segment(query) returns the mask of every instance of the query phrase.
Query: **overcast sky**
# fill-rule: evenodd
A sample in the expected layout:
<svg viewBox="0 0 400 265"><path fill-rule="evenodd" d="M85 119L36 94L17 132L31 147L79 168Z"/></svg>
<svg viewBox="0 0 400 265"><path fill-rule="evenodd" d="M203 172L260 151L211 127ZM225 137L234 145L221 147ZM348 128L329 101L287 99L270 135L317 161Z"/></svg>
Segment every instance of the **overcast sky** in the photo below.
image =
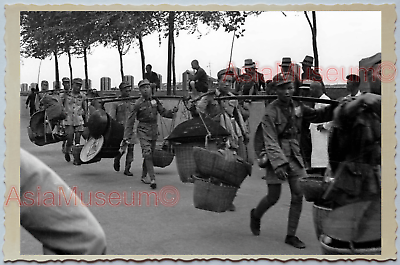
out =
<svg viewBox="0 0 400 265"><path fill-rule="evenodd" d="M360 59L371 56L381 51L381 11L317 11L317 41L321 73L326 83L345 83L345 76L351 72L355 72ZM286 17L280 11L263 12L260 16L249 17L246 21L244 37L234 40L232 63L240 69L244 64L244 60L250 58L255 61L260 72L264 73L266 79L270 79L278 70L282 57L292 57L292 62L300 63L307 54L313 56L311 31L303 12L285 12ZM225 33L222 29L218 31L210 31L205 28L201 28L202 37L198 39L198 34L189 35L183 31L176 39L176 64L177 82L181 81L182 77L181 73L190 68L190 61L196 58L209 75L216 78L216 73L228 65L232 40L232 34ZM121 82L118 50L96 47L88 57L89 77L92 81L92 87L100 90L100 78L106 76L111 78L111 86L117 86ZM157 33L143 38L146 62L153 65L153 70L163 76L163 83L167 78L167 39L163 39L160 47ZM125 75L133 75L136 86L141 77L141 67L139 47L135 47L123 57ZM21 83L28 83L37 82L40 60L36 59L21 59ZM47 59L42 61L39 80L48 80L50 84L55 80L54 60ZM84 64L82 58L73 58L73 76L84 78ZM62 55L59 59L60 79L64 76L69 76L68 57Z"/></svg>

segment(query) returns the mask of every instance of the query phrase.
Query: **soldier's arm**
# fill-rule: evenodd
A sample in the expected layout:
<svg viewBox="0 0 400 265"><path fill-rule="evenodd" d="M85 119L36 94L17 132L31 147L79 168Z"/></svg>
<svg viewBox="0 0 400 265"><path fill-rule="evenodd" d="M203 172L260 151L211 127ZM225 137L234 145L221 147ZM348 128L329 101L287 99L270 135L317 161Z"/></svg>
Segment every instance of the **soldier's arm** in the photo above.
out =
<svg viewBox="0 0 400 265"><path fill-rule="evenodd" d="M134 133L134 128L137 112L137 111L139 107L139 102L138 100L133 109L128 116L126 122L124 126L124 135L123 139L124 141L128 141L128 139L132 139L132 137Z"/></svg>
<svg viewBox="0 0 400 265"><path fill-rule="evenodd" d="M303 113L303 119L304 119L309 122L314 123L319 123L331 121L333 118L333 114L334 110L337 106L333 104L328 105L325 107L319 109L315 109L302 104L301 106Z"/></svg>
<svg viewBox="0 0 400 265"><path fill-rule="evenodd" d="M85 124L86 123L89 117L88 117L89 115L88 110L87 97L85 96L83 96L82 106L83 110L83 115L82 115L84 119Z"/></svg>
<svg viewBox="0 0 400 265"><path fill-rule="evenodd" d="M174 115L175 112L176 114L176 107L173 108L175 109L170 110L167 110L157 98L156 102L157 100L157 110L159 114L163 117L172 119Z"/></svg>

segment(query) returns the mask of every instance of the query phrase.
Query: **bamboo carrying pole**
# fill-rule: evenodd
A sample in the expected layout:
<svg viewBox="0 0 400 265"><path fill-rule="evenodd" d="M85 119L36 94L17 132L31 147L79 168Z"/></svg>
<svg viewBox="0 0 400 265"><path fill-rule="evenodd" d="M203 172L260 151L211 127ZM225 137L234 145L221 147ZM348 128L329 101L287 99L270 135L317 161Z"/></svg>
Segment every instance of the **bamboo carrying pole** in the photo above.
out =
<svg viewBox="0 0 400 265"><path fill-rule="evenodd" d="M277 99L277 95L240 95L238 96L227 96L215 97L215 100L244 100L261 101L273 99ZM294 96L293 95L292 99L297 101L312 102L328 104L335 104L335 105L339 104L339 101L335 100L322 99L310 97ZM104 97L97 97L87 99L89 100L96 100L94 99L100 100L104 103L115 102L120 101L135 100L141 97L138 96L133 97L120 98ZM153 98L162 99L186 99L182 96L159 96ZM196 98L195 101L199 100L201 97L212 94L214 92L209 92L204 94L200 97Z"/></svg>

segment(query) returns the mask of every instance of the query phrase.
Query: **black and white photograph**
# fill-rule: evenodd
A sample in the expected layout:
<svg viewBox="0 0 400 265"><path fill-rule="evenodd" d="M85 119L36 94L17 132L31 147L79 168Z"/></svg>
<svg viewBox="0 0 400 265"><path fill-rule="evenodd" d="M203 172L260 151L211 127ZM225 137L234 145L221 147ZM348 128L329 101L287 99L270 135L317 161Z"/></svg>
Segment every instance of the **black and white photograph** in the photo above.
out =
<svg viewBox="0 0 400 265"><path fill-rule="evenodd" d="M6 71L6 141L10 146L5 157L6 185L4 200L6 237L3 249L6 261L27 260L43 261L61 259L103 260L122 259L138 261L164 259L194 260L220 258L234 260L262 259L279 260L302 259L364 259L383 260L396 259L395 179L394 88L396 73L393 32L396 15L394 5L359 6L242 6L83 6L73 5L35 6L21 5L7 6L6 47L8 58L12 58ZM9 228L17 239L9 240Z"/></svg>

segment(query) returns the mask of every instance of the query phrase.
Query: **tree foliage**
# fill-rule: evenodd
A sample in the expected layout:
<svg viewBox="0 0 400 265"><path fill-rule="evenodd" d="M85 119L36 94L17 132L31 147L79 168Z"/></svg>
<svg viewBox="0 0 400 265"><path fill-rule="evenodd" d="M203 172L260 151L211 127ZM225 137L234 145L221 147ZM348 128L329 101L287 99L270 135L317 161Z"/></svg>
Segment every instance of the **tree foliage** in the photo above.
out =
<svg viewBox="0 0 400 265"><path fill-rule="evenodd" d="M124 78L122 57L131 49L138 46L141 54L142 71L144 75L145 61L144 49L142 38L155 32L159 32L159 43L161 39L169 36L169 41L174 44L173 38L179 36L180 32L186 31L190 34L196 33L199 39L211 30L217 30L223 27L226 32L235 32L235 37L244 36L243 26L248 15L257 15L261 12L253 11L174 11L174 20L170 21L170 12L166 11L25 11L20 13L21 56L25 58L30 57L41 59L45 59L52 56L56 57L67 53L71 62L72 55L84 58L85 78L89 80L88 73L87 57L94 46L101 45L117 49L120 59L121 77ZM206 25L208 31L204 33L198 28L201 24ZM172 53L174 45L169 45L168 53ZM168 64L173 64L174 60L170 59ZM72 77L72 67L70 62L71 79Z"/></svg>

